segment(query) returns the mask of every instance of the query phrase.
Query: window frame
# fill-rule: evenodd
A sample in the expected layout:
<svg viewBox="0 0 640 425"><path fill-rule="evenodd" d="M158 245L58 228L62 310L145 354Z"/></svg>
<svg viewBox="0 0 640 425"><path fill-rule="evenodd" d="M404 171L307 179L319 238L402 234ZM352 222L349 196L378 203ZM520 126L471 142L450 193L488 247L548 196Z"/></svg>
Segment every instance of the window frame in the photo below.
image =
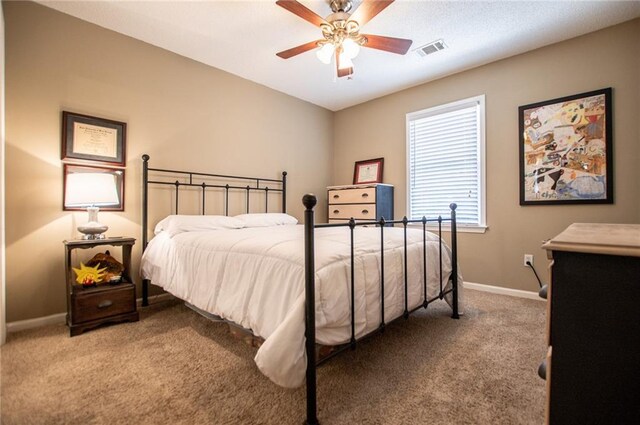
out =
<svg viewBox="0 0 640 425"><path fill-rule="evenodd" d="M405 128L406 146L406 210L409 214L411 210L411 150L410 123L414 120L457 110L474 105L478 106L478 144L477 148L478 158L478 173L479 179L478 183L479 199L479 222L474 224L467 224L457 223L457 230L461 232L479 233L483 233L488 229L486 216L486 108L485 95L483 94L464 99L412 112L406 114L406 124ZM446 231L450 231L450 224L443 222L442 228ZM428 225L429 230L439 227L436 225Z"/></svg>

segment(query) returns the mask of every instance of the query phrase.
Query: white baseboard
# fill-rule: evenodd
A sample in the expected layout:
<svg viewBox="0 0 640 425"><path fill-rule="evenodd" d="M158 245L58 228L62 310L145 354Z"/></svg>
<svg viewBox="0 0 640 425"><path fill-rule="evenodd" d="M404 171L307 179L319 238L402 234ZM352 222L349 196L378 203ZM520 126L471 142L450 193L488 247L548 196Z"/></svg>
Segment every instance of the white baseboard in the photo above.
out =
<svg viewBox="0 0 640 425"><path fill-rule="evenodd" d="M149 296L148 298L150 303L153 303L176 298L171 294L167 292L166 292L158 295ZM137 301L137 307L141 307L142 302L142 298L139 298L135 301Z"/></svg>
<svg viewBox="0 0 640 425"><path fill-rule="evenodd" d="M537 292L527 291L508 288L476 283L470 282L465 281L463 284L465 288L498 294L523 298L532 299L540 301L545 301L544 299L540 298Z"/></svg>
<svg viewBox="0 0 640 425"><path fill-rule="evenodd" d="M8 333L20 331L39 327L48 325L52 325L56 324L65 323L66 319L66 312L43 317L36 318L11 322L6 325Z"/></svg>
<svg viewBox="0 0 640 425"><path fill-rule="evenodd" d="M43 326L50 325L62 324L66 322L66 312L43 317L17 321L7 323L6 328L8 333L31 329ZM149 297L150 302L158 302L167 299L173 298L173 295L166 293L161 294ZM137 298L137 307L141 306L142 298Z"/></svg>

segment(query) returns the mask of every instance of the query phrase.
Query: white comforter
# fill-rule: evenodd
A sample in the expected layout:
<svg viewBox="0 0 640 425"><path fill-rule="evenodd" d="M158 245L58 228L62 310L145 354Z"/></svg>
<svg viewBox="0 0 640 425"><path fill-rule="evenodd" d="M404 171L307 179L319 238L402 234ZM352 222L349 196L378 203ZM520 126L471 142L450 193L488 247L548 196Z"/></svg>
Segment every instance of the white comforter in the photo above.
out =
<svg viewBox="0 0 640 425"><path fill-rule="evenodd" d="M298 387L304 382L306 363L304 328L304 248L303 225L285 225L281 226L181 233L171 237L163 232L151 240L142 258L142 276L174 295L210 313L221 316L251 330L266 340L254 357L258 368L274 382L284 387ZM349 342L350 336L350 245L348 228L324 228L315 231L316 259L316 336L318 344L333 345ZM380 322L380 228L357 227L355 231L355 252L356 334L361 336L375 329ZM397 317L404 312L403 239L401 228L385 228L385 321ZM408 229L409 309L423 302L422 230ZM428 233L427 253L428 297L436 296L439 290L438 275L439 271L438 236ZM446 245L443 254L442 283L446 286L451 270L450 252ZM459 275L460 302L462 300L462 279Z"/></svg>

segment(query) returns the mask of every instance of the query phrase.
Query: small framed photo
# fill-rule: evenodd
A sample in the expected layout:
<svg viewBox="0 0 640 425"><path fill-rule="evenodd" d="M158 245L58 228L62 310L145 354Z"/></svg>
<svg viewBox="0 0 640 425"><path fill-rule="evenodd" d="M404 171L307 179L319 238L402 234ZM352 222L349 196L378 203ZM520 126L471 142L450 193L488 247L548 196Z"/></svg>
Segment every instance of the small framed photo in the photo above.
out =
<svg viewBox="0 0 640 425"><path fill-rule="evenodd" d="M97 206L103 211L124 211L124 186L125 170L120 168L99 167L71 164L64 164L63 193L63 211L83 211L90 206Z"/></svg>
<svg viewBox="0 0 640 425"><path fill-rule="evenodd" d="M361 161L357 161L355 164L353 184L382 183L384 158L377 158Z"/></svg>
<svg viewBox="0 0 640 425"><path fill-rule="evenodd" d="M598 90L540 102L519 107L520 205L587 204L613 204L612 101L612 88Z"/></svg>
<svg viewBox="0 0 640 425"><path fill-rule="evenodd" d="M125 152L126 146L126 123L63 111L62 116L62 160L96 161L113 166L125 166L126 156Z"/></svg>

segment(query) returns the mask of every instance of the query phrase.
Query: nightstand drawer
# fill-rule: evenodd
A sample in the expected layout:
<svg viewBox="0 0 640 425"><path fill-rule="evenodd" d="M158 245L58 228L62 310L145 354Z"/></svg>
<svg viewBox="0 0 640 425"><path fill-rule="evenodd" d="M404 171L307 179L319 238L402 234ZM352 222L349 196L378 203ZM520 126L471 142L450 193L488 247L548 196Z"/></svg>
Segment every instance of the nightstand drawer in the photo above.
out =
<svg viewBox="0 0 640 425"><path fill-rule="evenodd" d="M370 188L338 190L328 190L328 202L330 205L335 204L370 203L376 203L376 187L368 187Z"/></svg>
<svg viewBox="0 0 640 425"><path fill-rule="evenodd" d="M71 300L73 307L73 319L74 323L81 323L132 312L136 311L135 304L135 288L133 284L129 283L123 283L115 287L110 287L106 285L102 287L83 289L74 292Z"/></svg>
<svg viewBox="0 0 640 425"><path fill-rule="evenodd" d="M329 205L329 219L349 219L352 217L361 220L376 220L376 204L359 204L351 205Z"/></svg>

